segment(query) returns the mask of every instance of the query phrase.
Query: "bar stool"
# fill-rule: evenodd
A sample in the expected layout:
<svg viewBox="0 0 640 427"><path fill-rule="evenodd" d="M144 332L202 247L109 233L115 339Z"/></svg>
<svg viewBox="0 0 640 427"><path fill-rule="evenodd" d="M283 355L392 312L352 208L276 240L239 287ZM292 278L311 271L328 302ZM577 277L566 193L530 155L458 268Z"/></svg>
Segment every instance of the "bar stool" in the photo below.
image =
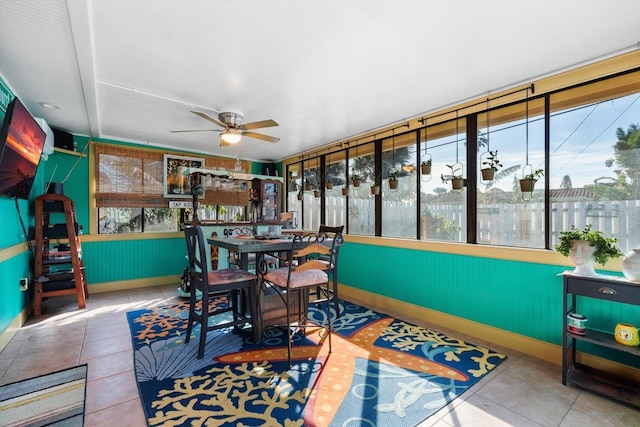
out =
<svg viewBox="0 0 640 427"><path fill-rule="evenodd" d="M191 287L188 325L186 334L185 343L189 343L194 322L200 323L201 327L197 359L201 359L204 354L207 333L214 330L238 326L249 323L254 326L256 307L256 275L243 270L232 268L210 271L207 264L204 240L201 226L192 226L184 229L188 252ZM233 312L233 320L212 325L208 325L209 317L228 312ZM210 310L209 305L211 300L227 293L228 303L226 307ZM242 308L241 297L249 299L249 316ZM202 304L198 310L197 302ZM199 289L201 297L197 296Z"/></svg>

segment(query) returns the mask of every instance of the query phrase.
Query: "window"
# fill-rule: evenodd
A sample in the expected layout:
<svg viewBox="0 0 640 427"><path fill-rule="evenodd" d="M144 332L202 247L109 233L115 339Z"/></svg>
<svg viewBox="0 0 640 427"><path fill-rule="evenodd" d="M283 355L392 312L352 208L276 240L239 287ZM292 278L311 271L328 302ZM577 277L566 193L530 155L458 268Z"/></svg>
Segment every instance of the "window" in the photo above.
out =
<svg viewBox="0 0 640 427"><path fill-rule="evenodd" d="M107 234L179 231L180 223L191 218L191 208L169 208L169 201L174 200L190 204L191 198L164 198L164 175L163 167L164 152L113 144L94 144L96 190L95 197L98 216L98 233ZM247 220L248 186L244 182L244 188L221 189L224 185L216 180L204 180L205 197L201 199L198 213L201 220L211 220L227 222ZM205 167L231 170L237 167L238 161L213 157L205 157ZM249 162L239 164L244 170L248 170Z"/></svg>
<svg viewBox="0 0 640 427"><path fill-rule="evenodd" d="M96 205L98 209L98 230L99 234L120 233L133 233L157 231L178 231L179 210L168 208L167 200L163 196L163 153L150 150L137 150L117 145L95 144L96 166Z"/></svg>
<svg viewBox="0 0 640 427"><path fill-rule="evenodd" d="M318 230L320 224L321 202L320 197L322 184L321 179L320 158L318 157L304 161L303 182L303 214L302 221L303 229L312 230Z"/></svg>
<svg viewBox="0 0 640 427"><path fill-rule="evenodd" d="M324 199L316 199L311 192L304 192L304 229L317 229L320 209L328 222L339 225L344 218L347 233L519 247L552 249L557 242L559 234L573 225L580 228L590 224L608 236L618 237L620 249L625 253L640 243L640 114L640 70L636 70L535 95L523 89L497 96L485 105L484 101L430 116L431 123L417 118L418 127L400 134L389 128L382 139L351 143L349 147L289 165L291 172L297 174L288 181L297 188L308 178L314 188L323 188ZM496 153L501 166L493 179L484 179L481 172L491 154ZM532 193L522 192L519 181L523 176L538 171L543 172ZM348 177L348 198L341 197L338 193L344 168ZM452 187L452 178L458 175L465 179L465 185L459 189ZM388 184L389 173L395 174L399 182L398 189L391 189ZM371 194L372 183L382 183L380 198ZM301 206L290 187L289 206ZM429 173L421 172L422 162L430 162ZM343 219L342 203L347 203L347 213ZM326 189L326 180L332 181L333 187ZM296 168L304 168L300 177Z"/></svg>
<svg viewBox="0 0 640 427"><path fill-rule="evenodd" d="M342 191L346 182L346 170L345 151L340 151L326 156L325 157L324 179L325 185L325 215L324 224L330 226L341 226L346 224L347 213L346 204L346 197L344 197Z"/></svg>
<svg viewBox="0 0 640 427"><path fill-rule="evenodd" d="M550 141L550 167L551 245L558 244L560 233L573 225L581 229L590 224L607 236L619 239L618 245L625 254L640 243L640 127L640 73L633 73L597 83L560 92L551 96Z"/></svg>
<svg viewBox="0 0 640 427"><path fill-rule="evenodd" d="M434 240L454 242L466 242L466 187L460 190L453 190L451 179L454 174L464 176L466 169L465 165L466 127L464 119L459 118L432 126L427 127L426 138L420 145L421 158L425 160L432 159L431 175L421 175L420 189L421 193L420 217L420 239L425 240Z"/></svg>
<svg viewBox="0 0 640 427"><path fill-rule="evenodd" d="M417 132L410 132L383 140L381 181L382 223L382 236L416 238L417 204L417 191L416 144ZM390 183L390 176L395 178L397 182L397 187L393 189Z"/></svg>
<svg viewBox="0 0 640 427"><path fill-rule="evenodd" d="M544 178L535 184L535 190L530 196L520 191L519 179L535 170L545 168L544 141L544 97L478 114L477 195L477 243L520 247L545 248L545 198ZM483 180L481 170L489 160L490 152L495 153L502 167L497 170L492 180Z"/></svg>
<svg viewBox="0 0 640 427"><path fill-rule="evenodd" d="M374 143L372 142L349 149L349 175L351 182L349 197L348 213L349 217L349 233L367 235L375 235L375 198L371 192L371 185L375 182L376 178L374 148ZM353 179L360 178L357 182Z"/></svg>

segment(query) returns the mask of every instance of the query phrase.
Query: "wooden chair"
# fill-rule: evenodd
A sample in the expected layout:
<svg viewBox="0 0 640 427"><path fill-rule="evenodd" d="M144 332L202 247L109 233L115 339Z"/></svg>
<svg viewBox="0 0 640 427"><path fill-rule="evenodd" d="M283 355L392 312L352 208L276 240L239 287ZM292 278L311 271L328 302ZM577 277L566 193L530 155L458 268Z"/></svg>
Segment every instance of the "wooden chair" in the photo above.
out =
<svg viewBox="0 0 640 427"><path fill-rule="evenodd" d="M338 291L338 272L339 250L343 242L336 246L336 251L335 258L332 263L326 256L320 256L320 260L324 261L326 268L324 271L331 277L331 289L328 290L328 294L330 295L330 299L335 305L336 316L339 317L341 313L340 314ZM345 225L333 227L325 225L320 225L318 233L318 239L326 244L330 245L335 238L339 233L341 236ZM316 290L316 296L321 299L321 293Z"/></svg>
<svg viewBox="0 0 640 427"><path fill-rule="evenodd" d="M285 327L287 331L288 351L288 366L291 367L292 334L292 328L304 329L311 325L308 321L308 317L306 311L292 318L291 312L294 298L300 298L300 292L306 292L306 296L310 290L317 289L324 295L323 301L326 305L327 325L316 325L326 330L329 342L329 354L332 350L331 341L331 317L330 298L328 287L327 261L331 264L335 263L337 249L343 242L342 233L337 233L329 246L319 235L311 234L303 236L295 235L292 241L291 250L285 254L278 257L283 268L269 269L265 261L259 261L259 273L261 277L263 290L266 286L271 287L280 297L286 308L286 325L278 325ZM318 259L322 256L325 260Z"/></svg>
<svg viewBox="0 0 640 427"><path fill-rule="evenodd" d="M189 342L194 321L200 323L201 327L197 359L203 358L206 341L206 336L209 331L231 327L237 327L242 324L251 323L253 327L255 309L257 304L256 295L256 275L243 270L232 268L212 271L208 268L203 234L200 226L184 228L188 252L191 288L188 325L186 334L185 343ZM227 293L228 303L226 307L209 311L209 303L211 299ZM211 316L228 312L233 312L233 320L210 326L208 322ZM250 317L243 308L241 301L243 297L248 297ZM200 310L197 306L198 296L198 290L201 294L199 300L201 304Z"/></svg>

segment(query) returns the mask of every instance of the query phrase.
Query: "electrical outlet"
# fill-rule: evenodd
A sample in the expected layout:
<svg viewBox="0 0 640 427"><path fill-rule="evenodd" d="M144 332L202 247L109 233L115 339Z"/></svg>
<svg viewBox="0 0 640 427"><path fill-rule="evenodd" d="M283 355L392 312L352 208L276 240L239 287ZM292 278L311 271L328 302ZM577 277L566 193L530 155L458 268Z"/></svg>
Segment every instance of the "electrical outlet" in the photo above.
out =
<svg viewBox="0 0 640 427"><path fill-rule="evenodd" d="M20 290L23 291L27 291L28 289L29 279L27 278L21 278L20 281Z"/></svg>

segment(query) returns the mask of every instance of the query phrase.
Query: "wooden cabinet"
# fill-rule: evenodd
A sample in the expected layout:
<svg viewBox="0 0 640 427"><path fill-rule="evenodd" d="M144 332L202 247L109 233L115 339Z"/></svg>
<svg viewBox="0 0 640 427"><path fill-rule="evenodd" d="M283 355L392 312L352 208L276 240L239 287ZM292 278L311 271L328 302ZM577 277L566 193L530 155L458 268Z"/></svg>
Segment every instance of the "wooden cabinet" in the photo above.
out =
<svg viewBox="0 0 640 427"><path fill-rule="evenodd" d="M627 346L617 342L612 333L606 333L587 328L586 333L582 335L569 332L566 323L566 316L572 313L589 314L578 311L579 298L592 298L636 305L640 306L640 284L634 283L620 277L612 276L585 277L564 273L563 278L563 307L562 382L565 386L567 382L573 383L579 386L640 408L640 385L624 378L617 378L610 374L576 362L576 342L581 341L627 353L640 357L640 347Z"/></svg>
<svg viewBox="0 0 640 427"><path fill-rule="evenodd" d="M264 223L280 223L281 182L277 180L265 179L253 179L253 188L258 190L258 195L259 199L256 206L260 215L259 222Z"/></svg>

